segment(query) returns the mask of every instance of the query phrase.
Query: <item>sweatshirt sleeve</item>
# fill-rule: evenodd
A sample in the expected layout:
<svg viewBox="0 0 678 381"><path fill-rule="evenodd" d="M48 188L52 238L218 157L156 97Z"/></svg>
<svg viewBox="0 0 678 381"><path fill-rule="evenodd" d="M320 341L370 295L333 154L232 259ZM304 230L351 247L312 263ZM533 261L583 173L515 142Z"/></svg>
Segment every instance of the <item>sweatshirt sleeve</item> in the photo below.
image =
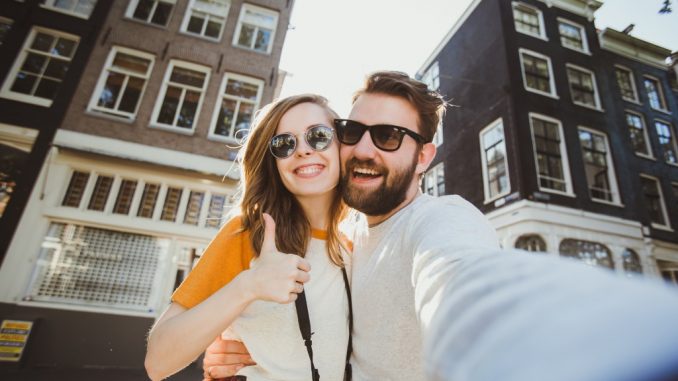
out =
<svg viewBox="0 0 678 381"><path fill-rule="evenodd" d="M186 308L192 308L203 301L233 279L241 272L249 268L250 261L254 257L254 253L248 232L241 232L241 217L235 217L223 226L210 243L195 267L172 295L172 301L181 305Z"/></svg>

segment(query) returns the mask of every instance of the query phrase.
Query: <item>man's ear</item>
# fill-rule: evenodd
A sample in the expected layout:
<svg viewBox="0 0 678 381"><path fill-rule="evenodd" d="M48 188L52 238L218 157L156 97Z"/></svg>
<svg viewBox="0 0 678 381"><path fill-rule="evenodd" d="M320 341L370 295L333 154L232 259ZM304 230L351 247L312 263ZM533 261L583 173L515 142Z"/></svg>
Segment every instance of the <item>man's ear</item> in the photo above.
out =
<svg viewBox="0 0 678 381"><path fill-rule="evenodd" d="M422 174L427 170L435 156L437 151L435 144L431 143L425 143L419 153L418 160L416 168L416 174Z"/></svg>

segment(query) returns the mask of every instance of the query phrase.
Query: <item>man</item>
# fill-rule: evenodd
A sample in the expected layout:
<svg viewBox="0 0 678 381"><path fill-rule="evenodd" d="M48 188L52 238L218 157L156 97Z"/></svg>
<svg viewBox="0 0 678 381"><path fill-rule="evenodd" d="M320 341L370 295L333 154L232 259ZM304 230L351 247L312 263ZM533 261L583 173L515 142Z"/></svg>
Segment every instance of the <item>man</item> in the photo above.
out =
<svg viewBox="0 0 678 381"><path fill-rule="evenodd" d="M499 250L495 232L479 211L458 196L435 198L420 194L419 181L437 152L431 142L445 103L440 96L403 73L377 72L368 77L365 88L357 93L349 119L336 121L337 135L341 142L342 182L346 204L366 214L369 227L367 234L355 238L351 269L354 319L352 367L354 380L553 380L666 380L678 367L678 292L658 285L622 279L600 270L552 258L541 258ZM204 368L213 376L222 374L218 365L231 362L212 353L223 343L216 343L207 352ZM633 331L621 333L624 327L634 326Z"/></svg>

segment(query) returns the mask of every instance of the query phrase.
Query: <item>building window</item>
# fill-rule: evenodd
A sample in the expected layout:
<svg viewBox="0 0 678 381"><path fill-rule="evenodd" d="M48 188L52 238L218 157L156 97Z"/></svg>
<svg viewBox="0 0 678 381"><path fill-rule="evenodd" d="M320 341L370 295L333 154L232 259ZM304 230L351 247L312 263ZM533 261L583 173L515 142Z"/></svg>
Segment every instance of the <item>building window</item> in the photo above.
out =
<svg viewBox="0 0 678 381"><path fill-rule="evenodd" d="M146 53L120 47L113 47L108 57L104 68L99 78L88 109L94 111L116 116L131 120L135 118L139 105L154 63L154 56Z"/></svg>
<svg viewBox="0 0 678 381"><path fill-rule="evenodd" d="M44 6L50 8L67 13L86 18L90 18L89 17L97 2L97 0L43 0Z"/></svg>
<svg viewBox="0 0 678 381"><path fill-rule="evenodd" d="M0 92L0 96L11 99L46 107L50 106L66 76L70 63L76 51L79 41L78 37L53 30L37 27L32 30L6 79Z"/></svg>
<svg viewBox="0 0 678 381"><path fill-rule="evenodd" d="M172 60L168 68L153 114L153 125L175 129L184 132L192 133L197 121L210 73L210 68L189 63Z"/></svg>
<svg viewBox="0 0 678 381"><path fill-rule="evenodd" d="M117 196L113 210L113 213L118 214L128 215L130 211L132 203L133 198L137 187L137 180L123 179L120 183Z"/></svg>
<svg viewBox="0 0 678 381"><path fill-rule="evenodd" d="M162 26L166 26L168 22L174 5L177 0L132 0L129 5L127 11L126 16L143 22Z"/></svg>
<svg viewBox="0 0 678 381"><path fill-rule="evenodd" d="M644 77L644 84L651 108L662 111L667 111L667 107L662 88L660 83L657 79L650 77Z"/></svg>
<svg viewBox="0 0 678 381"><path fill-rule="evenodd" d="M243 4L234 37L233 44L237 46L265 53L270 53L272 48L273 42L278 21L278 12L249 4Z"/></svg>
<svg viewBox="0 0 678 381"><path fill-rule="evenodd" d="M565 239L561 241L559 248L559 252L561 256L566 257L576 258L591 266L598 266L611 269L614 269L614 264L611 252L605 245L595 242L586 241L571 239Z"/></svg>
<svg viewBox="0 0 678 381"><path fill-rule="evenodd" d="M504 133L503 122L500 118L492 124L481 131L480 138L483 170L485 201L486 203L509 193L510 187Z"/></svg>
<svg viewBox="0 0 678 381"><path fill-rule="evenodd" d="M229 10L230 4L230 0L191 0L182 25L182 31L212 39L216 40L220 40Z"/></svg>
<svg viewBox="0 0 678 381"><path fill-rule="evenodd" d="M526 234L528 235L523 235L518 238L515 243L515 248L531 252L546 252L547 250L546 243L541 236L534 234Z"/></svg>
<svg viewBox="0 0 678 381"><path fill-rule="evenodd" d="M152 311L154 290L157 285L159 265L167 260L169 240L142 235L95 228L79 225L52 222L42 244L33 279L24 300L29 301L122 309L145 312Z"/></svg>
<svg viewBox="0 0 678 381"><path fill-rule="evenodd" d="M678 205L678 183L672 183L672 192L674 200Z"/></svg>
<svg viewBox="0 0 678 381"><path fill-rule="evenodd" d="M426 83L429 89L433 90L438 91L440 86L439 71L439 65L437 60L429 68L422 77L422 82ZM442 117L439 122L435 133L432 141L436 147L440 146L443 142L443 122Z"/></svg>
<svg viewBox="0 0 678 381"><path fill-rule="evenodd" d="M643 197L643 208L648 211L651 223L654 227L665 228L669 226L667 213L659 181L655 178L647 176L641 175L641 186Z"/></svg>
<svg viewBox="0 0 678 381"><path fill-rule="evenodd" d="M0 46L2 46L5 39L11 29L13 23L12 20L2 17L0 17Z"/></svg>
<svg viewBox="0 0 678 381"><path fill-rule="evenodd" d="M564 140L562 137L562 127L559 121L534 114L530 114L530 122L532 130L533 143L539 186L540 190L561 192L569 194L572 194L572 188L567 160L567 153Z"/></svg>
<svg viewBox="0 0 678 381"><path fill-rule="evenodd" d="M263 81L234 74L226 73L222 82L220 90L221 95L218 100L215 108L212 125L212 131L210 136L220 138L235 139L239 139L243 138L249 129L254 116L254 112L258 109L263 88Z"/></svg>
<svg viewBox="0 0 678 381"><path fill-rule="evenodd" d="M137 217L148 218L153 218L156 203L160 189L160 185L152 183L145 183L143 191L137 213Z"/></svg>
<svg viewBox="0 0 678 381"><path fill-rule="evenodd" d="M65 195L63 199L61 205L63 206L79 208L82 198L90 176L88 172L74 171L72 175Z"/></svg>
<svg viewBox="0 0 678 381"><path fill-rule="evenodd" d="M92 191L87 209L97 211L104 211L106 206L107 201L112 187L113 181L113 176L108 176L98 175L96 179L94 187Z"/></svg>
<svg viewBox="0 0 678 381"><path fill-rule="evenodd" d="M672 126L666 122L657 120L655 120L655 128L657 133L658 139L661 149L663 152L663 156L666 163L674 164L678 164L678 147L676 144L676 140L672 130Z"/></svg>
<svg viewBox="0 0 678 381"><path fill-rule="evenodd" d="M611 155L609 149L607 138L604 134L589 129L579 128L579 138L581 146L586 178L591 199L597 201L603 201L618 204L620 203Z"/></svg>
<svg viewBox="0 0 678 381"><path fill-rule="evenodd" d="M189 195L185 213L183 223L197 226L199 223L200 216L203 203L205 196L205 192L191 191Z"/></svg>
<svg viewBox="0 0 678 381"><path fill-rule="evenodd" d="M558 21L561 45L567 48L586 53L589 53L589 50L584 27L571 21L559 18Z"/></svg>
<svg viewBox="0 0 678 381"><path fill-rule="evenodd" d="M222 194L212 194L212 195L208 209L205 225L211 228L217 228L221 226L222 221L222 217L225 213L225 209L229 203L230 199L226 195Z"/></svg>
<svg viewBox="0 0 678 381"><path fill-rule="evenodd" d="M445 182L444 167L444 163L441 162L434 167L428 170L425 175L423 183L423 188L424 193L434 196L440 196L445 195Z"/></svg>
<svg viewBox="0 0 678 381"><path fill-rule="evenodd" d="M524 49L520 49L520 57L524 83L526 90L553 97L556 97L556 93L550 58L535 52L528 51Z"/></svg>
<svg viewBox="0 0 678 381"><path fill-rule="evenodd" d="M17 187L17 182L21 182L26 177L25 168L36 138L38 134L38 130L14 126L0 124L0 218L3 215Z"/></svg>
<svg viewBox="0 0 678 381"><path fill-rule="evenodd" d="M643 118L640 114L637 114L627 111L625 115L626 117L626 122L632 144L635 152L640 155L648 157L652 157L652 153L648 137Z"/></svg>
<svg viewBox="0 0 678 381"><path fill-rule="evenodd" d="M676 285L678 285L678 262L667 261L663 260L657 260L657 264L662 277L666 282Z"/></svg>
<svg viewBox="0 0 678 381"><path fill-rule="evenodd" d="M176 220L177 214L181 201L183 190L180 188L168 187L166 193L165 199L160 218L161 220L166 221L174 222Z"/></svg>
<svg viewBox="0 0 678 381"><path fill-rule="evenodd" d="M513 13L516 31L546 40L545 32L543 26L543 18L542 13L539 9L523 3L515 2L513 4Z"/></svg>
<svg viewBox="0 0 678 381"><path fill-rule="evenodd" d="M623 99L629 101L637 103L639 102L638 97L634 76L632 71L628 69L619 66L615 66L615 74L617 83L620 89L621 95Z"/></svg>
<svg viewBox="0 0 678 381"><path fill-rule="evenodd" d="M601 109L594 73L588 70L568 64L567 67L567 71L568 79L572 100L575 104L596 109Z"/></svg>
<svg viewBox="0 0 678 381"><path fill-rule="evenodd" d="M623 267L625 272L630 275L637 274L642 274L642 267L639 255L632 249L627 248L623 251L622 256Z"/></svg>

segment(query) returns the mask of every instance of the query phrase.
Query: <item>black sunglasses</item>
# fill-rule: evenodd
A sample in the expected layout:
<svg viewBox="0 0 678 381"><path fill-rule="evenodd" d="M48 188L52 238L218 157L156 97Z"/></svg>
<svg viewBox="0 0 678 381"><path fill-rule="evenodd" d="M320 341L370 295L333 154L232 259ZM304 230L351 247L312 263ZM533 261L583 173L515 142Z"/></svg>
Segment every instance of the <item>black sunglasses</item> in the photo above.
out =
<svg viewBox="0 0 678 381"><path fill-rule="evenodd" d="M427 143L425 138L419 134L407 128L391 125L383 124L368 126L356 121L345 119L335 119L334 123L339 141L343 144L350 145L354 145L358 143L366 131L369 131L371 139L375 146L381 150L390 152L398 150L402 143L404 136L408 135L421 144Z"/></svg>
<svg viewBox="0 0 678 381"><path fill-rule="evenodd" d="M310 148L316 151L324 151L331 145L335 131L330 127L320 124L311 126L304 132L304 138ZM269 149L272 155L277 158L282 159L289 157L294 153L297 147L297 140L296 136L290 133L285 133L274 136L269 143Z"/></svg>

